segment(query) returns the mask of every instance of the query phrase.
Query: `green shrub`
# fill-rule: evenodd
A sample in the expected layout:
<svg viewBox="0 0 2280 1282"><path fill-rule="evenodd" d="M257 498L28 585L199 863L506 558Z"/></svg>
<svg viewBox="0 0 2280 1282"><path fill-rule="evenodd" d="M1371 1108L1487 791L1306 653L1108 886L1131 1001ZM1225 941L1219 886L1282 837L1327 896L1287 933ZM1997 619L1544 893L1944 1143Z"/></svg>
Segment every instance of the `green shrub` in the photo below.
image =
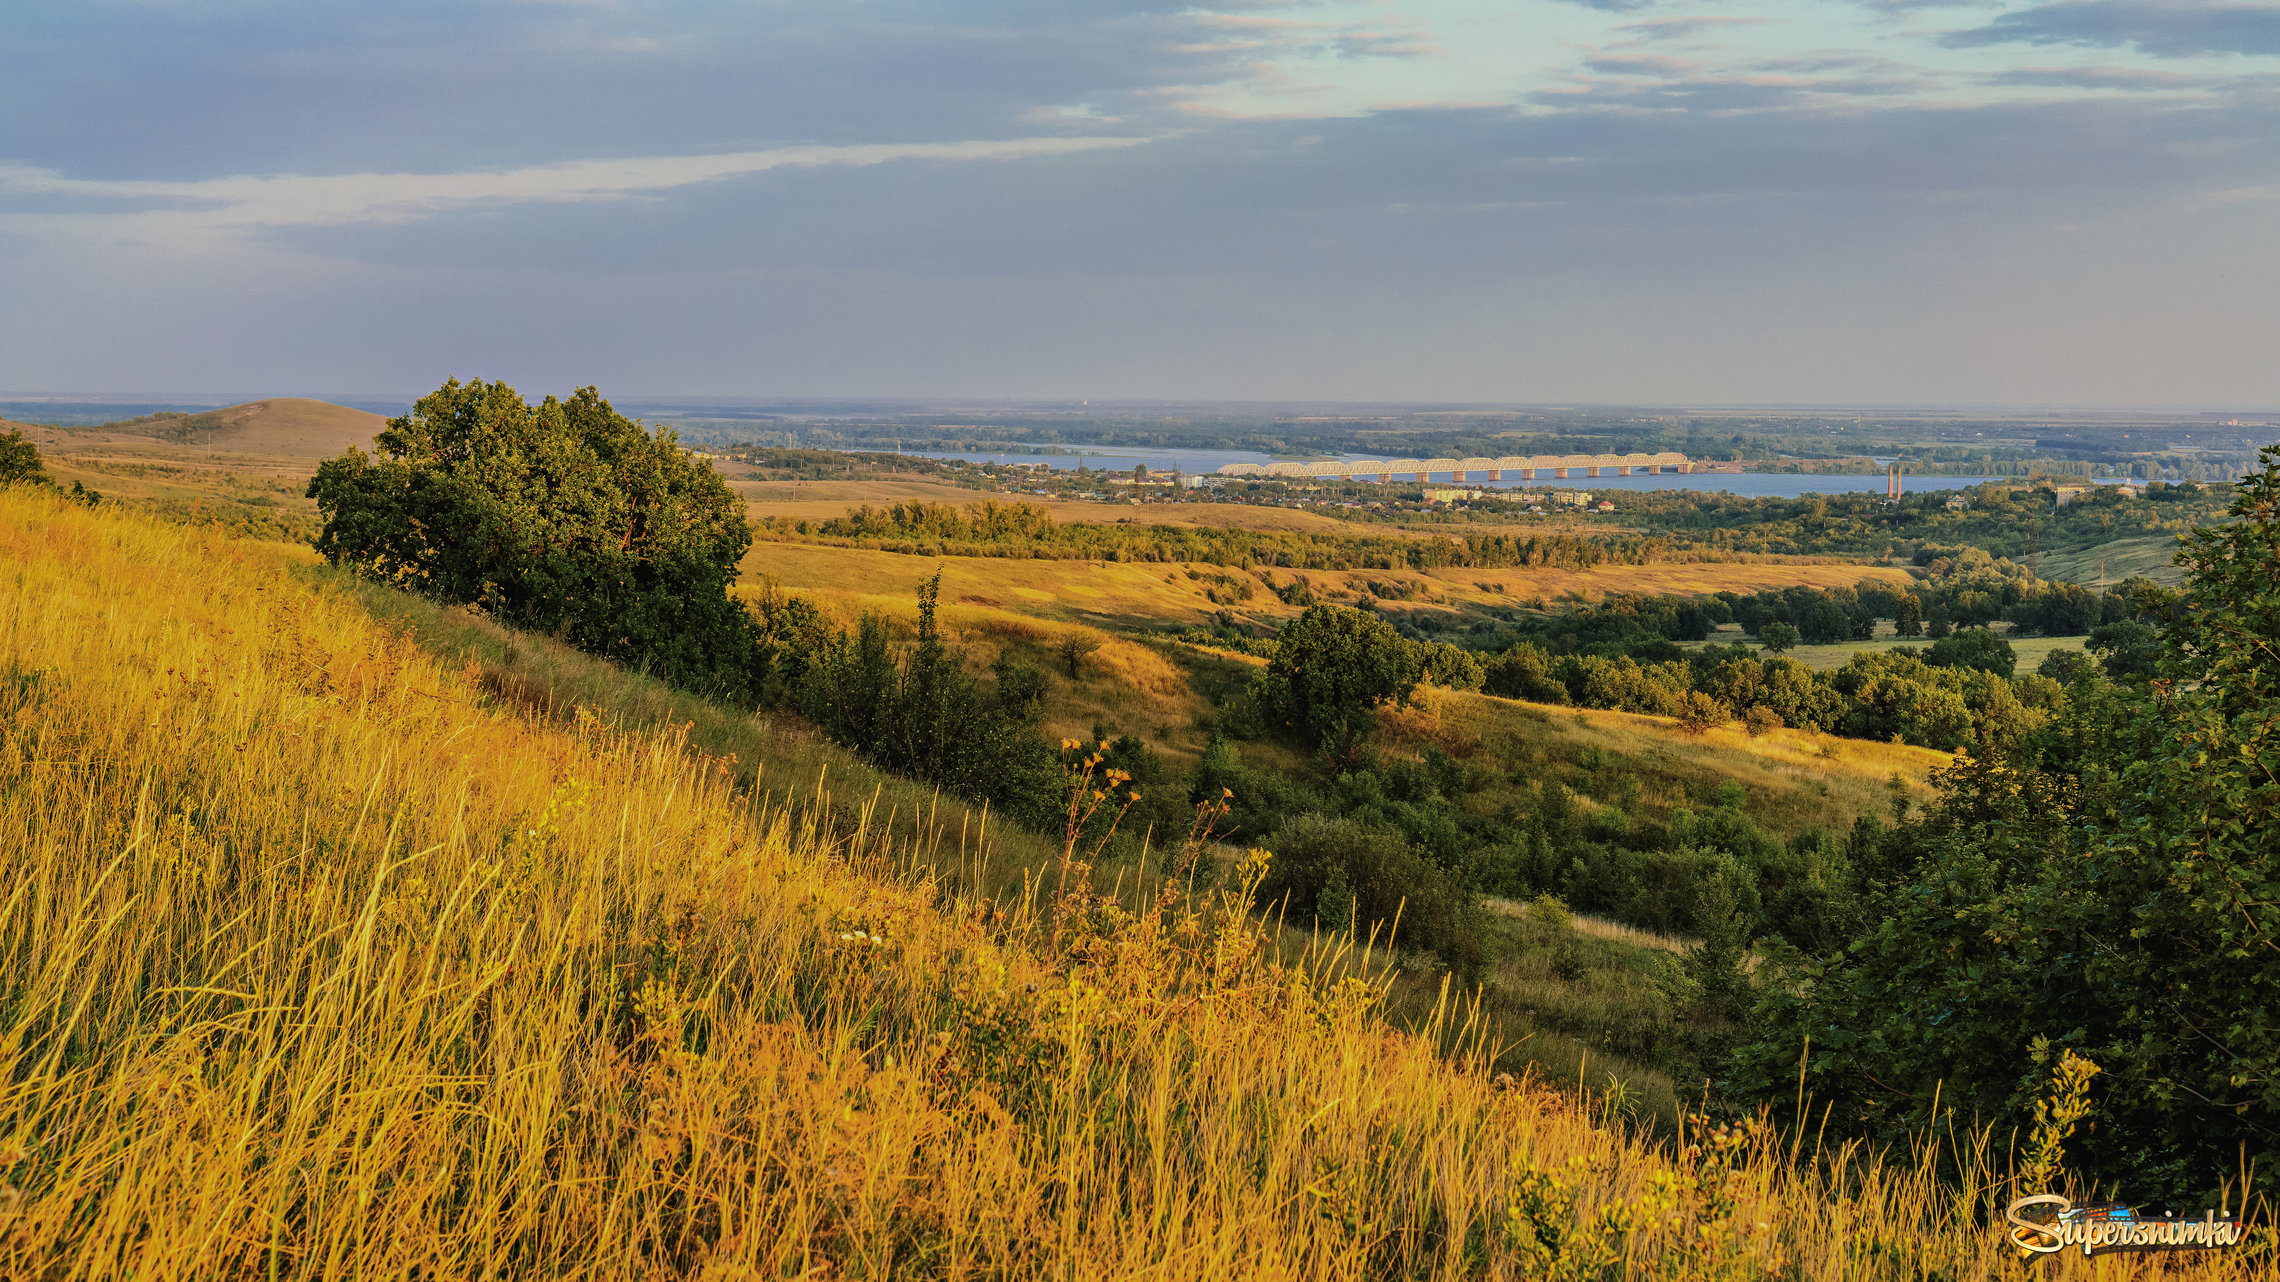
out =
<svg viewBox="0 0 2280 1282"><path fill-rule="evenodd" d="M1341 878L1351 902L1351 927L1357 935L1391 932L1397 943L1438 953L1454 967L1468 968L1479 963L1477 906L1446 872L1397 834L1366 827L1351 820L1308 815L1286 824L1269 845L1275 857L1260 890L1261 906L1271 913L1279 908L1295 921L1327 920L1346 911L1323 900Z"/></svg>
<svg viewBox="0 0 2280 1282"><path fill-rule="evenodd" d="M649 672L677 687L749 702L756 692L754 633L749 615L728 593L751 539L743 502L705 462L682 450L670 431L651 432L619 414L591 387L532 406L507 384L453 380L417 402L376 437L377 458L355 447L322 464L306 489L325 519L315 545L328 560L447 603L475 605L517 627L558 635L582 650Z"/></svg>

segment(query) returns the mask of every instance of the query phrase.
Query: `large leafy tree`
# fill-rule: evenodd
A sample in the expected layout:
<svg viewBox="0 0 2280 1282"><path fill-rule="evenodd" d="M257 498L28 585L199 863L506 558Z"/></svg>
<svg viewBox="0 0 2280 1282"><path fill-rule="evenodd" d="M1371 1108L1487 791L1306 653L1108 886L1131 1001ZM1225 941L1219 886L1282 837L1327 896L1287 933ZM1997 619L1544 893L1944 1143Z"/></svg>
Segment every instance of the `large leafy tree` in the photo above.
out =
<svg viewBox="0 0 2280 1282"><path fill-rule="evenodd" d="M1356 610L1320 604L1310 607L1280 634L1273 659L1256 683L1252 695L1271 720L1314 741L1330 745L1359 738L1372 708L1407 699L1424 675L1426 655L1381 618Z"/></svg>
<svg viewBox="0 0 2280 1282"><path fill-rule="evenodd" d="M751 539L742 503L706 462L683 451L670 431L651 432L620 414L591 387L531 406L506 383L453 380L419 401L375 438L376 457L354 448L322 464L308 489L326 520L316 545L327 558L444 601L478 605L516 626L557 634L585 651L640 667L685 688L749 696L755 657L753 626L729 591Z"/></svg>
<svg viewBox="0 0 2280 1282"><path fill-rule="evenodd" d="M42 460L37 448L19 429L0 434L0 485L20 482L44 483L47 479Z"/></svg>
<svg viewBox="0 0 2280 1282"><path fill-rule="evenodd" d="M2280 1168L2280 447L2240 486L2229 524L2194 532L2180 558L2189 578L2176 598L2147 603L2164 618L2157 679L2148 686L2070 686L2068 714L2004 753L1963 756L1945 778L1938 806L1878 840L1859 859L1864 929L1839 950L1767 967L1759 1036L1739 1054L1732 1085L1778 1102L1795 1098L1801 1054L1807 1091L1857 1125L1889 1136L1930 1120L1934 1099L1968 1119L2021 1124L2046 1070L2029 1050L2039 1037L2101 1063L2095 1127L2077 1145L2082 1165L2125 1198L2205 1197L2249 1156L2268 1183Z"/></svg>

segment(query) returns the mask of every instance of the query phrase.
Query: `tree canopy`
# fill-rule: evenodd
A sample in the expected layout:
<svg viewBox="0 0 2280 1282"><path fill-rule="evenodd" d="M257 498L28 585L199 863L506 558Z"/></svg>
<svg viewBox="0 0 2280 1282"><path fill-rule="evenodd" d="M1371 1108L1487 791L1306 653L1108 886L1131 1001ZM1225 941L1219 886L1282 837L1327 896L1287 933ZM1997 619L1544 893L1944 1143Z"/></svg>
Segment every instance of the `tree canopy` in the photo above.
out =
<svg viewBox="0 0 2280 1282"><path fill-rule="evenodd" d="M1429 653L1406 639L1383 620L1358 610L1315 604L1282 632L1275 652L1253 695L1274 721L1318 742L1359 734L1371 708L1407 699L1422 678Z"/></svg>
<svg viewBox="0 0 2280 1282"><path fill-rule="evenodd" d="M41 457L36 446L26 438L19 429L0 434L0 485L22 482L40 483L47 480Z"/></svg>
<svg viewBox="0 0 2280 1282"><path fill-rule="evenodd" d="M751 539L741 502L706 461L681 450L671 431L651 432L616 412L592 387L532 405L506 383L452 379L377 436L377 457L354 448L322 464L308 488L325 520L315 545L328 559L444 601L476 605L519 627L556 634L579 647L693 689L749 697L754 657L753 624L728 593Z"/></svg>

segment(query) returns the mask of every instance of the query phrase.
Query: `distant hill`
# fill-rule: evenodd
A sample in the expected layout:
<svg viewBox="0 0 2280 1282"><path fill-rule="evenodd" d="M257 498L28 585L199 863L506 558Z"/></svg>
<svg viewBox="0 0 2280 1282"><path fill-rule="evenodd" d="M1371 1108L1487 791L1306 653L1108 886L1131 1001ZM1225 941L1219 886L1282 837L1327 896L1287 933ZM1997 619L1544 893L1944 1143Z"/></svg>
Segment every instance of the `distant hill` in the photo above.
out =
<svg viewBox="0 0 2280 1282"><path fill-rule="evenodd" d="M299 398L270 398L150 425L150 434L192 445L211 445L237 452L315 458L330 457L353 445L369 449L373 437L388 421L380 415L316 400Z"/></svg>
<svg viewBox="0 0 2280 1282"><path fill-rule="evenodd" d="M29 424L0 418L0 434L11 432L20 432L35 445L45 447L55 444L64 437L64 433L55 428L36 424Z"/></svg>
<svg viewBox="0 0 2280 1282"><path fill-rule="evenodd" d="M273 398L192 414L171 414L80 426L54 426L0 421L0 431L21 430L37 445L48 447L157 442L284 458L318 459L332 456L353 445L369 448L373 437L388 421L379 415L318 400L299 398Z"/></svg>

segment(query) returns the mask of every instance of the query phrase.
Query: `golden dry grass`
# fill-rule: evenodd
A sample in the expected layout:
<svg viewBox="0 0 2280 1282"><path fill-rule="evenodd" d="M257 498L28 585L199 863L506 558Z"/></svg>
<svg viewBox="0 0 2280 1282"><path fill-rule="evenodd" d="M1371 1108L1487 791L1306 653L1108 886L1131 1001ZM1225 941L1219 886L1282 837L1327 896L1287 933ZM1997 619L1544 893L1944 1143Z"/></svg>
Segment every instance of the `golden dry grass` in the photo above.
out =
<svg viewBox="0 0 2280 1282"><path fill-rule="evenodd" d="M1587 914L1572 913L1567 916L1566 925L1577 933L1635 947L1682 955L1701 942L1655 932ZM1524 919L1531 917L1530 906L1519 901L1490 897L1482 901L1486 910L1503 916Z"/></svg>
<svg viewBox="0 0 2280 1282"><path fill-rule="evenodd" d="M954 557L921 557L857 548L766 542L756 544L740 566L748 583L770 578L789 590L804 593L831 592L910 601L919 586L939 572L943 578L941 601L1057 620L1111 624L1197 621L1219 608L1205 598L1203 584L1188 579L1181 565ZM1258 597L1282 610L1279 602L1261 592Z"/></svg>
<svg viewBox="0 0 2280 1282"><path fill-rule="evenodd" d="M961 505L990 496L982 492L930 479L918 473L906 476L886 475L861 479L751 481L751 468L725 459L716 465L733 490L746 499L748 515L756 521L765 517L783 517L795 520L829 520L845 515L852 506L883 505L916 501Z"/></svg>
<svg viewBox="0 0 2280 1282"><path fill-rule="evenodd" d="M1493 1082L1472 1066L1457 1009L1417 1037L1375 1019L1370 987L1267 963L1255 926L1222 903L1124 915L1087 898L989 903L946 895L913 868L958 852L825 833L738 788L728 763L689 750L680 732L624 733L591 718L534 720L372 618L356 595L306 575L300 555L19 492L0 494L0 994L0 1276L23 1279L990 1277L1980 1277L2004 1267L1985 1209L2003 1189L1965 1143L1962 1184L1940 1184L1933 1159L1889 1162L1741 1127L1663 1150L1542 1084ZM2049 1277L2239 1276L2232 1262L2067 1262Z"/></svg>
<svg viewBox="0 0 2280 1282"><path fill-rule="evenodd" d="M198 415L201 424L213 423L192 436L186 444L251 454L260 454L312 460L333 456L354 445L369 450L373 436L385 426L386 419L381 415L312 399L283 397L250 402Z"/></svg>
<svg viewBox="0 0 2280 1282"><path fill-rule="evenodd" d="M1755 738L1733 722L1695 734L1684 733L1673 718L1615 711L1534 704L1471 692L1456 692L1427 687L1409 707L1381 710L1377 722L1390 747L1418 750L1429 744L1464 759L1487 751L1506 763L1556 763L1571 770L1575 762L1597 760L1642 784L1641 807L1660 816L1689 802L1704 780L1734 780L1745 790L1749 812L1777 833L1846 825L1859 815L1889 812L1895 775L1912 801L1929 798L1928 775L1951 759L1936 750L1780 729Z"/></svg>
<svg viewBox="0 0 2280 1282"><path fill-rule="evenodd" d="M1821 645L1797 645L1782 655L1814 669L1827 671L1840 668L1858 654L1891 650L1914 651L1920 656L1932 643L1924 638L1899 639L1887 631L1873 640ZM2084 649L2087 637L2014 637L2006 634L2005 638L2013 649L2016 675L2032 673L2047 656L2056 651ZM1736 634L1712 639L1728 643L1748 640Z"/></svg>
<svg viewBox="0 0 2280 1282"><path fill-rule="evenodd" d="M1202 621L1223 608L1253 620L1283 620L1301 613L1255 582L1251 598L1234 605L1215 603L1206 596L1215 576L1245 577L1240 569L1202 564L917 556L863 548L784 542L757 542L740 567L748 581L770 578L792 591L840 591L882 596L907 595L939 571L943 576L942 599L1044 617L1117 627ZM1868 577L1906 581L1906 572L1897 568L1825 563L1750 562L1602 566L1591 570L1531 569L1404 571L1266 571L1280 584L1302 574L1320 595L1353 600L1366 593L1371 582L1416 583L1424 593L1422 604L1508 605L1537 595L1549 600L1572 592L1591 600L1613 593L1705 593L1727 589L1746 591L1804 583L1820 586L1850 585ZM1205 578L1189 579L1190 568Z"/></svg>
<svg viewBox="0 0 2280 1282"><path fill-rule="evenodd" d="M1573 592L1589 600L1617 593L1700 595L1727 590L1746 593L1801 584L1816 587L1852 586L1866 578L1897 584L1912 581L1903 568L1824 560L1767 558L1727 562L1669 563L1638 566L1603 566L1583 571L1540 568L1497 570L1440 569L1429 574L1471 601L1497 600L1497 596L1481 593L1473 586L1482 582L1504 587L1503 599L1541 595L1548 599Z"/></svg>

